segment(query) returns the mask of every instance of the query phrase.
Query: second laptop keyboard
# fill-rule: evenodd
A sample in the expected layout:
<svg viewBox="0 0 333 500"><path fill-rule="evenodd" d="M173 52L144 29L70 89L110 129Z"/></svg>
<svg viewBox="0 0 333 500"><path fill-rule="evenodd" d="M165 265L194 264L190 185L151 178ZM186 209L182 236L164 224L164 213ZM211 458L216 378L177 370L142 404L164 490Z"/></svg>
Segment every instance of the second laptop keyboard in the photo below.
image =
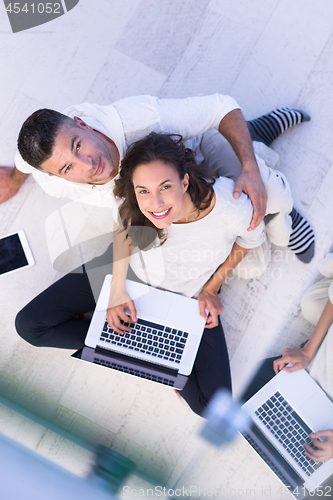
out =
<svg viewBox="0 0 333 500"><path fill-rule="evenodd" d="M305 442L315 449L316 449L308 436L313 432L280 393L276 392L273 396L268 399L255 413L259 418L271 432L279 442L288 452L291 456L306 473L307 475L311 475L316 470L323 464L314 461L304 454L305 449L304 444Z"/></svg>
<svg viewBox="0 0 333 500"><path fill-rule="evenodd" d="M160 358L174 362L179 364L181 360L182 356L189 333L184 331L179 330L138 318L137 323L125 323L121 320L122 324L131 328L132 332L125 332L122 336L116 332L105 322L100 338L103 344L112 344L125 347L130 350L148 354L154 357Z"/></svg>

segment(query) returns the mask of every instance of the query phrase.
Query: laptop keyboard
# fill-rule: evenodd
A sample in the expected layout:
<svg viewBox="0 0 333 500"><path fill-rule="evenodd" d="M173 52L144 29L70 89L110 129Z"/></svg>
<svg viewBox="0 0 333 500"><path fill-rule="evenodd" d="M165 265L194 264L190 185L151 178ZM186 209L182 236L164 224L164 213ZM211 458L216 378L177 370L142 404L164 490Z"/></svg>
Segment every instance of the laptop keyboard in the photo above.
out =
<svg viewBox="0 0 333 500"><path fill-rule="evenodd" d="M100 357L95 356L94 363L104 366L126 373L156 382L169 386L173 387L175 383L173 379L170 379L164 376L156 375L143 370L144 369L137 369L130 367L124 365L119 362L111 361L106 360Z"/></svg>
<svg viewBox="0 0 333 500"><path fill-rule="evenodd" d="M323 464L316 462L304 455L304 442L310 445L313 449L317 449L308 436L313 432L278 391L273 396L266 401L255 413L258 417L278 440L302 469L309 476Z"/></svg>
<svg viewBox="0 0 333 500"><path fill-rule="evenodd" d="M125 332L122 336L116 332L105 322L100 338L103 344L112 344L125 347L129 350L135 351L151 355L153 357L160 358L174 362L179 364L180 363L189 333L158 324L138 318L137 323L125 323L121 320L122 324L131 328L132 332Z"/></svg>

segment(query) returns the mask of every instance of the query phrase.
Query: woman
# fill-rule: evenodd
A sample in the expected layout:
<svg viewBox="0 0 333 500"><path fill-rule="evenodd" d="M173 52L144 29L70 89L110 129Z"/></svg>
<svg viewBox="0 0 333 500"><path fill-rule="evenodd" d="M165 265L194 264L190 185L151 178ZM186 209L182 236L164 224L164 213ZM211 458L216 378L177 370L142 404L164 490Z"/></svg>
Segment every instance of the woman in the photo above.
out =
<svg viewBox="0 0 333 500"><path fill-rule="evenodd" d="M310 339L300 348L287 348L281 357L272 362L275 374L282 369L290 372L308 368L310 374L326 392L331 399L333 399L333 373L331 360L333 352L333 253L329 253L319 264L319 270L325 278L312 285L306 292L302 298L301 305L303 314L307 320L315 326ZM333 429L325 429L312 434L310 438L317 449L315 450L305 443L306 455L316 461L322 462L333 458ZM290 362L294 366L287 366Z"/></svg>
<svg viewBox="0 0 333 500"><path fill-rule="evenodd" d="M233 197L233 181L222 177L215 181L214 175L209 175L196 163L193 151L185 148L179 136L175 141L171 136L152 134L132 145L122 162L120 176L116 181L115 196L124 200L119 208L120 218L126 234L119 232L114 244L114 266L109 309L107 316L109 324L118 332L128 330L119 320L129 321L124 308L130 309L132 322L137 319L134 304L126 292L125 281L129 251L131 268L140 279L154 286L197 298L200 314L206 319L206 326L191 376L181 394L195 412L201 414L216 390L221 387L231 388L229 361L223 332L219 317L223 309L218 293L224 280L250 250L263 244L266 239L263 222L255 231L247 231L252 215L252 205L244 193L237 201ZM257 263L252 259L254 268Z"/></svg>
<svg viewBox="0 0 333 500"><path fill-rule="evenodd" d="M329 253L318 265L320 273L325 277L311 286L305 293L301 301L302 314L315 327L311 336L300 348L286 348L282 356L266 359L260 369L243 396L243 400L247 400L251 397L276 374L281 370L292 372L302 369L308 369L309 373L333 401L333 372L331 360L333 353L333 253ZM326 429L315 432L309 436L313 444L316 448L314 449L304 442L305 455L318 462L323 462L333 458L333 429Z"/></svg>

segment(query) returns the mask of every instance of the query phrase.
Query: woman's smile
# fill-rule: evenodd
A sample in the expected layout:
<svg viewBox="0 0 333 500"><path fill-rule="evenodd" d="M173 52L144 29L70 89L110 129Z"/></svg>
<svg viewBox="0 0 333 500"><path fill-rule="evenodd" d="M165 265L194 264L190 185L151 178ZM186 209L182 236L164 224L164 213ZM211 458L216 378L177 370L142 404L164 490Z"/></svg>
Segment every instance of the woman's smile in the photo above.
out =
<svg viewBox="0 0 333 500"><path fill-rule="evenodd" d="M164 218L168 216L171 210L171 206L169 209L159 212L150 212L154 218L155 218L159 219Z"/></svg>

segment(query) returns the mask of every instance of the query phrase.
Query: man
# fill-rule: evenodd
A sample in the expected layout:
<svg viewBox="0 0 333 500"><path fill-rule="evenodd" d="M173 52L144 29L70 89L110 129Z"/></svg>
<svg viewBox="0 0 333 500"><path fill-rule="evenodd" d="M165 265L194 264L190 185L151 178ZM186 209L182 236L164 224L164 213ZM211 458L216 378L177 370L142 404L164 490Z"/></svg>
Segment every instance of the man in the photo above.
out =
<svg viewBox="0 0 333 500"><path fill-rule="evenodd" d="M3 197L11 195L24 180L23 176L31 173L44 190L49 194L61 197L65 196L75 199L85 198L88 203L87 195L98 193L98 202L94 195L89 202L112 208L114 201L112 196L113 178L117 175L120 162L130 144L152 131L181 134L186 141L186 145L197 151L197 160L204 160L199 149L216 142L218 136L221 168L222 174L233 163L240 164L224 137L228 140L239 158L242 170L235 183L234 196L238 198L243 190L248 194L254 207L254 213L249 230L254 229L260 222L265 214L266 196L254 154L249 130L238 106L230 96L216 95L178 100L160 100L156 97L146 96L127 98L105 107L86 103L66 109L64 115L48 110L41 110L31 115L22 127L18 142L20 153L16 157L16 168L13 172L3 171ZM76 319L74 315L94 309L93 297L87 300L87 290L90 286L87 276L81 272L64 277L31 302L18 316L16 323L20 335L33 344L72 348L81 347L87 328L87 323ZM268 144L286 129L309 118L302 112L284 109L248 123L253 139ZM308 223L302 218L300 231L307 227L307 236L296 249L299 253L298 257L306 261L311 260L314 248L314 235ZM299 240L299 222L295 227L291 216L289 221L289 236L296 232ZM79 289L85 292L75 294L75 301L72 292ZM70 303L72 308L64 310L64 303ZM66 335L70 324L72 334L70 338ZM211 138L207 131L217 129ZM55 309L62 311L60 315L54 315ZM41 310L44 314L44 320L40 319Z"/></svg>
<svg viewBox="0 0 333 500"><path fill-rule="evenodd" d="M0 174L0 201L5 201L15 194L24 182L28 174L32 174L45 191L54 196L67 196L74 199L89 191L85 185L85 189L78 189L77 182L90 185L104 185L116 175L119 161L123 156L129 144L152 131L170 133L180 133L186 139L197 139L191 142L192 149L199 150L200 135L210 129L217 128L231 144L240 160L243 171L235 186L235 197L243 190L248 193L254 207L254 217L251 225L252 229L261 221L265 212L265 194L253 152L252 142L246 123L236 102L230 97L216 94L212 96L179 100L160 100L154 97L147 96L127 98L105 107L87 104L67 108L64 114L72 118L78 126L90 131L95 137L103 142L105 147L113 153L115 165L111 168L109 163L111 159L107 160L110 178L89 179L89 175L78 178L65 172L49 171L47 165L29 165L28 155L26 164L19 153L15 156L16 168L2 167ZM45 172L76 183L76 189L65 187L64 183L55 181L51 182L39 172L34 171L31 166L38 168ZM43 126L42 120L51 121L50 116L36 117L35 121L30 118L26 122L25 133L29 130L30 138L34 138L38 122ZM45 156L51 156L53 142L49 140L49 150ZM50 129L56 130L58 125L54 124ZM300 118L289 126L304 120ZM71 120L71 126L75 125Z"/></svg>

